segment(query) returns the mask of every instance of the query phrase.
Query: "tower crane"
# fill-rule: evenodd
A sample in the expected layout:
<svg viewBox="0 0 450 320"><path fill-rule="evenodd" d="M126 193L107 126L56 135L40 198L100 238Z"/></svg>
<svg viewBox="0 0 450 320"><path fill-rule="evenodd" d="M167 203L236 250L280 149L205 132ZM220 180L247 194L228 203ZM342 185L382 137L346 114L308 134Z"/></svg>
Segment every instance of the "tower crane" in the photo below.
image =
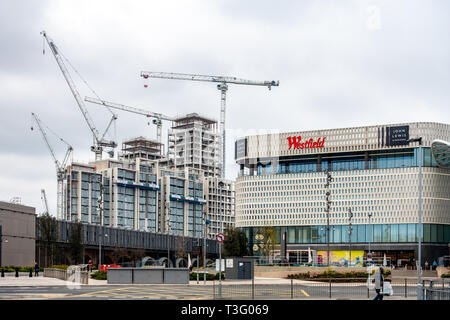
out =
<svg viewBox="0 0 450 320"><path fill-rule="evenodd" d="M73 150L72 146L67 142L63 139L59 137L55 134L54 135L58 137L60 141L67 145L67 150L64 157L63 161L60 163L56 157L55 153L48 140L47 135L43 127L43 123L37 116L35 113L31 113L34 118L43 138L43 139L47 146L55 163L57 179L57 219L64 219L64 214L63 210L64 206L63 199L63 187L65 171L67 164L67 162Z"/></svg>
<svg viewBox="0 0 450 320"><path fill-rule="evenodd" d="M157 140L160 144L161 142L162 120L174 121L176 119L173 117L167 116L160 113L157 113L138 108L132 107L117 103L111 102L106 101L95 98L89 97L85 97L85 101L113 108L120 110L138 114L143 115L150 118L154 118L153 122L157 127Z"/></svg>
<svg viewBox="0 0 450 320"><path fill-rule="evenodd" d="M144 79L151 78L171 79L180 80L202 81L207 82L214 82L218 83L217 88L221 93L220 129L222 136L222 177L225 178L225 150L226 152L225 143L226 136L225 133L225 123L226 101L226 93L228 89L228 84L252 85L255 86L266 86L270 91L272 86L279 86L279 81L258 81L242 79L234 77L215 76L192 74L175 73L142 71L141 75Z"/></svg>
<svg viewBox="0 0 450 320"><path fill-rule="evenodd" d="M41 189L41 199L43 200L45 207L47 215L48 213L49 215L49 211L48 204L46 196L45 191L44 189Z"/></svg>
<svg viewBox="0 0 450 320"><path fill-rule="evenodd" d="M112 124L118 117L110 110L108 110L112 113L112 117L107 126L104 132L101 136L94 124L94 123L90 116L76 87L74 82L71 77L66 67L62 58L59 50L52 39L48 37L45 31L42 31L41 33L45 39L53 54L61 71L77 103L79 108L85 119L89 128L93 135L93 144L90 149L95 153L95 160L101 160L102 158L103 147L109 147L113 148L117 147L117 143L113 141L106 140L105 136ZM107 151L112 158L115 152L112 149L111 151Z"/></svg>

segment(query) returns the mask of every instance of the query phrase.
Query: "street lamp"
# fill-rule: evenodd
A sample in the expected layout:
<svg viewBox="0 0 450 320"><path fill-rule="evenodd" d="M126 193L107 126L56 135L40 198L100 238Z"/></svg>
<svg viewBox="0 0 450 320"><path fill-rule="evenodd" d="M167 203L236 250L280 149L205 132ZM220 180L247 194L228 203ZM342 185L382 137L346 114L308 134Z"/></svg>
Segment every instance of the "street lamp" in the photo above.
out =
<svg viewBox="0 0 450 320"><path fill-rule="evenodd" d="M421 235L422 223L422 137L418 137L420 138L415 138L407 140L408 143L413 142L419 142L418 163L419 168L418 195L418 258L417 269L418 275L417 291L418 289L417 296L418 300L422 299L421 275L421 242L422 233Z"/></svg>
<svg viewBox="0 0 450 320"><path fill-rule="evenodd" d="M205 210L204 228L203 248L203 256L204 262L203 260L204 270L204 285L206 285L206 245L207 231L207 227L209 223L210 225L210 220L206 219L206 212Z"/></svg>
<svg viewBox="0 0 450 320"><path fill-rule="evenodd" d="M353 214L350 208L348 209L349 213L349 231L348 229L349 237L349 260L348 265L350 268L351 264L351 241L352 229L352 225L351 220L353 216Z"/></svg>
<svg viewBox="0 0 450 320"><path fill-rule="evenodd" d="M325 187L327 191L326 192L326 199L327 205L326 203L327 221L327 266L331 265L330 264L329 262L330 258L330 228L329 219L331 203L330 196L331 194L329 190L330 183L333 179L329 170L327 169L326 168L325 173L327 176Z"/></svg>
<svg viewBox="0 0 450 320"><path fill-rule="evenodd" d="M371 244L371 235L369 235L368 247L367 264L369 261L369 257L370 259L370 263L372 260L372 255L370 246ZM372 213L368 213L369 223L369 232L371 229L371 221Z"/></svg>
<svg viewBox="0 0 450 320"><path fill-rule="evenodd" d="M99 222L99 260L98 271L102 270L101 269L101 262L102 256L101 258L102 242L102 236L103 238L102 231L103 223L102 225L103 205L103 183L101 179L100 181L100 194L98 198L98 202Z"/></svg>

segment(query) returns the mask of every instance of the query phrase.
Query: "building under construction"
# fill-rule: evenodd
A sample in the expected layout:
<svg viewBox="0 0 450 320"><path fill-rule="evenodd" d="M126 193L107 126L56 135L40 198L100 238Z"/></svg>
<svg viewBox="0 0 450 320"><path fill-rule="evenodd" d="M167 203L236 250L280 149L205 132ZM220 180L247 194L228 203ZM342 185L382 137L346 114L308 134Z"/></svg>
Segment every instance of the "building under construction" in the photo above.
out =
<svg viewBox="0 0 450 320"><path fill-rule="evenodd" d="M234 226L234 183L221 178L220 136L216 132L216 121L192 114L178 118L169 133L169 156L164 157L164 146L160 143L141 137L130 139L123 142L119 159L98 160L88 164L73 163L67 167L66 174L67 185L66 198L67 220L122 228L133 230L174 234L202 238L205 234L208 238L213 238L228 227ZM101 223L99 212L102 212Z"/></svg>
<svg viewBox="0 0 450 320"><path fill-rule="evenodd" d="M169 140L168 155L169 159L173 161L174 167L176 169L190 168L192 172L209 177L220 177L222 169L221 144L221 136L217 129L217 121L199 115L195 113L192 113L175 119L171 128L168 133Z"/></svg>

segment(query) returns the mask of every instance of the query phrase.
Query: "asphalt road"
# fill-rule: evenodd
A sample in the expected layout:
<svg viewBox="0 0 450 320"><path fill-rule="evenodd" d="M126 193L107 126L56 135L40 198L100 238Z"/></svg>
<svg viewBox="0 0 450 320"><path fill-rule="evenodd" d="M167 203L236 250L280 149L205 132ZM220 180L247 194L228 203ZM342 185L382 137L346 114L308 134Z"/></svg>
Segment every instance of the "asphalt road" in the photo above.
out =
<svg viewBox="0 0 450 320"><path fill-rule="evenodd" d="M81 286L77 288L69 288L65 286L6 287L0 287L0 299L59 299L82 300L137 299L170 299L193 300L209 300L218 298L218 287L217 282L215 286L189 285L157 285L111 286ZM310 285L293 284L292 288L289 284L277 285L271 285L255 284L252 296L252 285L222 285L222 299L330 299L330 288L327 282ZM363 300L372 299L376 295L374 290L368 290L366 284L331 284L331 299L359 299ZM405 299L405 286L393 285L394 296L385 297L385 299ZM416 286L406 286L407 299L416 299Z"/></svg>

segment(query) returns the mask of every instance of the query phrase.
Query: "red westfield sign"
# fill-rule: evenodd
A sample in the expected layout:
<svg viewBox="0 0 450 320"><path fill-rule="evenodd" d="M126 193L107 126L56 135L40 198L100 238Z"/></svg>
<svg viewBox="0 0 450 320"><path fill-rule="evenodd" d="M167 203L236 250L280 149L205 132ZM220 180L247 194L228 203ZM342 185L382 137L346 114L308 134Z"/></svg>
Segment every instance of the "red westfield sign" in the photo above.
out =
<svg viewBox="0 0 450 320"><path fill-rule="evenodd" d="M298 149L319 148L323 148L326 137L320 138L319 137L317 141L314 141L313 137L308 140L304 140L302 143L302 137L300 136L294 137L296 136L289 136L291 137L287 137L287 139L289 143L289 150L293 147L294 149Z"/></svg>

